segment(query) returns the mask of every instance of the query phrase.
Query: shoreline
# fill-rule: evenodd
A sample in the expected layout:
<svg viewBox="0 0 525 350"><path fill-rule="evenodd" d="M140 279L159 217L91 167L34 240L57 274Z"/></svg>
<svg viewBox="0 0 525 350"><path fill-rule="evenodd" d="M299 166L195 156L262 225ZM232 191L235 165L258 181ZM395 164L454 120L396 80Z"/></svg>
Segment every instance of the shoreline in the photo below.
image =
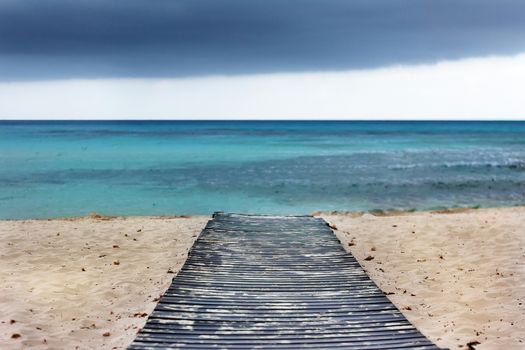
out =
<svg viewBox="0 0 525 350"><path fill-rule="evenodd" d="M480 210L506 209L517 208L525 208L525 204L518 204L509 206L485 207L477 205L462 207L450 206L452 207L438 207L430 209L390 209L350 210L317 210L310 213L298 214L252 213L259 215L270 215L299 216L304 215L319 216L336 215L352 217L360 217L367 214L378 217L395 216L403 216L420 213L437 214L451 214L473 212ZM197 217L210 217L214 213L202 214L179 214L147 215L112 215L94 211L86 215L74 216L41 217L17 219L7 218L0 218L0 222L5 221L9 222L14 221L75 221L87 219L92 219L104 221L119 219L121 220L138 218L157 219L189 219ZM245 214L253 214L251 213L242 213Z"/></svg>
<svg viewBox="0 0 525 350"><path fill-rule="evenodd" d="M189 249L211 216L109 216L94 213L83 217L18 220L0 220L0 256L5 263L0 266L0 341L6 349L90 348L97 349L123 349L130 343L185 260ZM374 281L415 326L441 347L466 349L469 342L478 341L477 349L520 349L525 341L525 294L525 269L518 264L525 256L525 206L501 208L453 208L445 210L427 211L315 212L330 224L346 250L352 253Z"/></svg>

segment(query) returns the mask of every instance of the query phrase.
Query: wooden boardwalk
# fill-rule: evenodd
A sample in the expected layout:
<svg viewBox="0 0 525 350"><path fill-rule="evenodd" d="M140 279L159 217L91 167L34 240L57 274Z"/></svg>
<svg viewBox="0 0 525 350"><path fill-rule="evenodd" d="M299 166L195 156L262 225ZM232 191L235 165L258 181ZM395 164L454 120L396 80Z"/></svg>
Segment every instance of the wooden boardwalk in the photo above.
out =
<svg viewBox="0 0 525 350"><path fill-rule="evenodd" d="M299 348L334 349L439 349L414 327L407 320L370 279L351 254L345 252L337 238L322 219L307 216L287 217L255 216L217 213L207 225L194 245L185 264L129 349L160 349L173 348L206 349L215 348L238 349L255 348L288 349Z"/></svg>

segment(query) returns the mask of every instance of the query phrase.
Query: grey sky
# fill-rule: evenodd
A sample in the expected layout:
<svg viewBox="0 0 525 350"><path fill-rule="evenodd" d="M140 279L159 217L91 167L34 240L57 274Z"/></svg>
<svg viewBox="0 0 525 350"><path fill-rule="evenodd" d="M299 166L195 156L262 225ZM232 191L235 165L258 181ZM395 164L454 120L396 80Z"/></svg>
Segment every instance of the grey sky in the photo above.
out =
<svg viewBox="0 0 525 350"><path fill-rule="evenodd" d="M69 78L155 77L201 76L212 74L239 74L326 71L382 67L401 64L430 63L442 60L495 55L510 55L525 51L525 1L516 0L263 0L28 0L1 0L0 5L0 80L39 80Z"/></svg>

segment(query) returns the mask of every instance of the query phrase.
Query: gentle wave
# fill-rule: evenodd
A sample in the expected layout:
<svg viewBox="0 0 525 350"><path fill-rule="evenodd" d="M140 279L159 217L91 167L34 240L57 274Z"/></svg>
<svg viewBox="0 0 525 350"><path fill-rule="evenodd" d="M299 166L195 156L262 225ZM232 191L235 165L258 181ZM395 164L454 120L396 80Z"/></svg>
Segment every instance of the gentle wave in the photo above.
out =
<svg viewBox="0 0 525 350"><path fill-rule="evenodd" d="M417 168L506 168L514 170L525 170L525 161L517 161L497 162L473 162L461 161L457 162L433 163L422 163L412 164L394 165L388 166L389 169L396 170L403 170Z"/></svg>

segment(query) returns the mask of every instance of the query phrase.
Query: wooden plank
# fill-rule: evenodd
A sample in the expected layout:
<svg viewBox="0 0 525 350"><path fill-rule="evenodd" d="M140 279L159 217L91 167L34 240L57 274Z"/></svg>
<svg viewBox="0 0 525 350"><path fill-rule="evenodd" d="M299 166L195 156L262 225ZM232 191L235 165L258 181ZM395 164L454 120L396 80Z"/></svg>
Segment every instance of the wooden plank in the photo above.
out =
<svg viewBox="0 0 525 350"><path fill-rule="evenodd" d="M333 233L322 219L305 216L261 216L215 213L190 251L186 262L129 349L209 349L213 348L236 349L298 349L302 348L329 349L438 349L412 325L407 320L365 273L353 256L345 251Z"/></svg>

